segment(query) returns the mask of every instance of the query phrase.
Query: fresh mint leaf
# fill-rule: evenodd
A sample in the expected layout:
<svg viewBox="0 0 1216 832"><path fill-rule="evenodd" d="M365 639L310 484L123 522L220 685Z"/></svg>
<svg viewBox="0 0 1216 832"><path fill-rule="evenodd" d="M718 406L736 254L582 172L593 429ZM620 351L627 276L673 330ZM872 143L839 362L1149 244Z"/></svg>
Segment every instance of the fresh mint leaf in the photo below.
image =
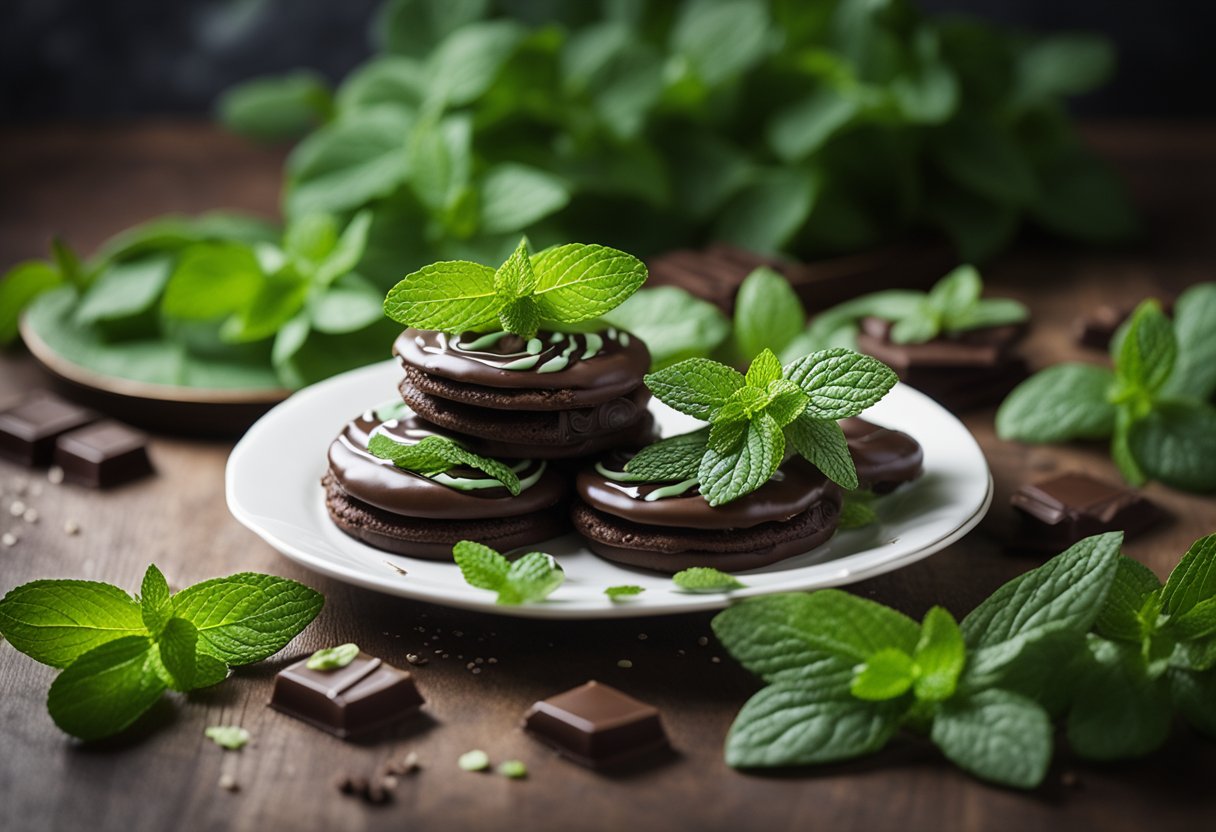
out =
<svg viewBox="0 0 1216 832"><path fill-rule="evenodd" d="M244 245L225 243L200 243L184 250L166 286L161 304L162 312L167 316L187 320L207 320L233 314L252 302L263 280L262 270L252 249Z"/></svg>
<svg viewBox="0 0 1216 832"><path fill-rule="evenodd" d="M1043 781L1052 753L1052 727L1047 713L1035 702L1004 690L992 689L943 703L933 721L931 739L950 760L981 779L1017 788L1033 788Z"/></svg>
<svg viewBox="0 0 1216 832"><path fill-rule="evenodd" d="M463 113L440 118L424 118L415 123L408 144L410 184L418 198L432 211L438 213L449 211L469 185L472 171L472 127L469 117Z"/></svg>
<svg viewBox="0 0 1216 832"><path fill-rule="evenodd" d="M500 310L499 317L503 330L515 333L526 339L534 338L542 322L537 305L532 297L524 297L509 303Z"/></svg>
<svg viewBox="0 0 1216 832"><path fill-rule="evenodd" d="M171 594L165 577L154 564L149 566L142 581L140 599L140 610L143 623L154 638L158 637L172 615Z"/></svg>
<svg viewBox="0 0 1216 832"><path fill-rule="evenodd" d="M532 265L536 275L535 298L542 317L546 320L572 324L598 317L617 307L637 290L647 278L646 267L640 260L624 252L601 245L567 244L547 249L532 256Z"/></svg>
<svg viewBox="0 0 1216 832"><path fill-rule="evenodd" d="M524 36L523 27L513 21L496 20L473 22L453 30L430 54L426 63L428 103L436 107L458 107L472 103L487 92Z"/></svg>
<svg viewBox="0 0 1216 832"><path fill-rule="evenodd" d="M698 419L710 420L734 393L745 385L744 376L734 369L708 359L694 358L685 360L647 375L644 379L645 384L660 401L677 410Z"/></svg>
<svg viewBox="0 0 1216 832"><path fill-rule="evenodd" d="M792 168L772 168L756 172L747 185L728 201L720 213L712 233L717 238L732 244L761 253L774 253L780 250L805 226L814 206L821 187L818 173Z"/></svg>
<svg viewBox="0 0 1216 832"><path fill-rule="evenodd" d="M940 316L926 299L919 310L914 314L894 322L890 330L890 340L897 344L918 344L927 342L937 337L942 329Z"/></svg>
<svg viewBox="0 0 1216 832"><path fill-rule="evenodd" d="M748 422L747 430L742 441L736 449L723 453L709 447L703 456L698 473L702 494L711 506L720 505L755 490L768 481L777 470L784 457L785 441L782 429L768 413L761 413L758 417Z"/></svg>
<svg viewBox="0 0 1216 832"><path fill-rule="evenodd" d="M719 454L728 454L734 451L740 445L748 431L749 421L743 414L741 405L733 401L728 403L719 412L715 420L711 425L708 436L707 447Z"/></svg>
<svg viewBox="0 0 1216 832"><path fill-rule="evenodd" d="M409 275L391 289L386 297L384 309L389 318L406 326L452 332L483 328L492 323L501 307L501 300L495 292L494 279L495 271L489 267L466 261L447 261L427 266Z"/></svg>
<svg viewBox="0 0 1216 832"><path fill-rule="evenodd" d="M360 649L356 643L345 643L334 647L321 649L314 652L306 662L306 667L313 670L326 671L339 669L347 666L359 656Z"/></svg>
<svg viewBox="0 0 1216 832"><path fill-rule="evenodd" d="M523 237L511 255L496 271L494 277L494 289L501 298L515 300L529 296L536 287L537 278L531 262L527 238Z"/></svg>
<svg viewBox="0 0 1216 832"><path fill-rule="evenodd" d="M957 267L937 282L929 291L927 299L941 322L943 329L951 329L950 322L964 317L979 303L983 288L982 281L977 270L969 263Z"/></svg>
<svg viewBox="0 0 1216 832"><path fill-rule="evenodd" d="M912 688L915 678L915 666L911 656L897 648L883 648L867 658L865 662L857 666L850 690L853 696L859 699L870 701L881 701L895 699L906 693Z"/></svg>
<svg viewBox="0 0 1216 832"><path fill-rule="evenodd" d="M1132 458L1146 476L1176 488L1197 493L1216 492L1216 408L1206 403L1185 400L1160 402L1146 417L1132 423L1127 436L1127 446Z"/></svg>
<svg viewBox="0 0 1216 832"><path fill-rule="evenodd" d="M814 465L830 479L847 490L856 489L859 485L854 462L848 448L844 434L837 421L813 419L805 411L787 427L788 436L795 449L808 461Z"/></svg>
<svg viewBox="0 0 1216 832"><path fill-rule="evenodd" d="M1006 583L973 610L962 622L961 627L970 656L966 676L975 683L998 673L1014 661L1027 644L1056 633L1088 631L1096 619L1118 567L1123 532L1111 532L1086 538L1040 566Z"/></svg>
<svg viewBox="0 0 1216 832"><path fill-rule="evenodd" d="M354 273L349 273L340 277L321 294L313 294L308 303L308 314L311 319L311 327L320 333L340 335L359 331L384 320L383 292L365 279ZM284 332L288 322L279 326L278 332Z"/></svg>
<svg viewBox="0 0 1216 832"><path fill-rule="evenodd" d="M190 622L180 618L170 618L164 625L156 638L156 644L159 655L160 663L168 674L166 682L171 689L179 691L188 691L194 689L197 685L198 644L199 638L198 630Z"/></svg>
<svg viewBox="0 0 1216 832"><path fill-rule="evenodd" d="M316 284L323 287L330 286L338 279L354 270L361 260L366 249L373 216L370 211L364 210L356 214L349 222L334 246L317 266L312 279Z"/></svg>
<svg viewBox="0 0 1216 832"><path fill-rule="evenodd" d="M1147 482L1148 476L1133 454L1130 444L1131 431L1134 421L1131 411L1126 407L1120 407L1116 413L1114 433L1111 438L1110 449L1111 458L1125 480L1134 487L1139 487Z"/></svg>
<svg viewBox="0 0 1216 832"><path fill-rule="evenodd" d="M1115 364L1116 379L1124 390L1140 390L1149 395L1156 393L1164 385L1173 369L1177 356L1177 345L1172 325L1155 300L1143 302L1132 315L1125 335L1119 344Z"/></svg>
<svg viewBox="0 0 1216 832"><path fill-rule="evenodd" d="M793 683L808 681L845 690L849 687L857 660L855 651L838 651L836 640L824 642L817 636L822 625L835 610L817 598L818 594L786 593L745 600L733 605L717 615L712 622L713 631L726 650L748 670L770 683L785 681Z"/></svg>
<svg viewBox="0 0 1216 832"><path fill-rule="evenodd" d="M8 270L0 280L0 344L10 344L17 336L20 313L37 296L62 284L64 279L57 268L43 261L30 260L19 263Z"/></svg>
<svg viewBox="0 0 1216 832"><path fill-rule="evenodd" d="M618 585L605 588L604 593L608 598L614 602L639 595L645 591L643 587L635 585Z"/></svg>
<svg viewBox="0 0 1216 832"><path fill-rule="evenodd" d="M867 501L854 499L847 494L842 505L837 527L843 531L852 529L863 528L878 522L878 516L874 509Z"/></svg>
<svg viewBox="0 0 1216 832"><path fill-rule="evenodd" d="M647 481L684 480L696 477L706 446L707 433L703 430L667 438L645 447L624 465L625 472Z"/></svg>
<svg viewBox="0 0 1216 832"><path fill-rule="evenodd" d="M1138 646L1126 646L1091 637L1089 654L1074 682L1074 697L1067 723L1068 742L1078 755L1089 759L1108 760L1139 756L1153 751L1163 743L1168 733L1173 714L1167 684L1163 678L1150 678Z"/></svg>
<svg viewBox="0 0 1216 832"><path fill-rule="evenodd" d="M74 313L74 322L82 326L104 325L138 316L149 311L160 298L172 271L173 259L165 256L154 256L129 262L112 264L104 268L83 295Z"/></svg>
<svg viewBox="0 0 1216 832"><path fill-rule="evenodd" d="M250 742L250 734L245 728L237 726L208 726L203 734L217 745L227 750L239 750Z"/></svg>
<svg viewBox="0 0 1216 832"><path fill-rule="evenodd" d="M739 0L716 3L703 1L684 4L671 32L671 43L674 51L685 59L694 74L712 88L742 73L762 59L771 47L769 14L765 5Z"/></svg>
<svg viewBox="0 0 1216 832"><path fill-rule="evenodd" d="M483 751L479 749L474 749L460 755L457 762L460 769L467 772L475 772L488 770L490 767L490 760L487 754Z"/></svg>
<svg viewBox="0 0 1216 832"><path fill-rule="evenodd" d="M905 707L897 701L865 702L852 696L846 685L818 685L811 681L782 681L764 688L752 697L741 709L727 736L725 756L727 764L736 768L770 767L831 762L861 756L881 749L898 730Z"/></svg>
<svg viewBox="0 0 1216 832"><path fill-rule="evenodd" d="M1167 636L1178 641L1189 641L1203 639L1216 633L1216 597L1210 597L1176 618L1171 618L1164 629Z"/></svg>
<svg viewBox="0 0 1216 832"><path fill-rule="evenodd" d="M728 592L745 586L741 581L728 573L709 567L692 567L676 573L672 579L677 587L688 592Z"/></svg>
<svg viewBox="0 0 1216 832"><path fill-rule="evenodd" d="M801 332L806 322L806 314L801 301L785 278L770 268L760 267L749 274L740 285L735 301L734 332L738 357L748 360L766 350L780 352ZM779 363L772 378L780 378Z"/></svg>
<svg viewBox="0 0 1216 832"><path fill-rule="evenodd" d="M455 30L467 24L484 18L489 5L488 0L392 0L383 5L373 23L372 33L381 48L391 54L423 57Z"/></svg>
<svg viewBox="0 0 1216 832"><path fill-rule="evenodd" d="M0 633L13 647L39 662L60 668L65 667L87 652L108 642L130 636L147 636L139 605L127 593L109 584L72 580L41 580L15 587L0 602Z"/></svg>
<svg viewBox="0 0 1216 832"><path fill-rule="evenodd" d="M153 668L151 641L145 636L128 635L95 646L75 659L52 683L46 705L57 726L69 734L83 740L96 740L118 733L130 725L159 699L167 686Z"/></svg>
<svg viewBox="0 0 1216 832"><path fill-rule="evenodd" d="M1099 439L1110 436L1115 429L1116 409L1108 400L1107 395L1116 378L1108 369L1086 364L1065 363L1052 366L1037 373L1017 386L1002 403L996 414L996 430L1001 439L1037 442L1061 442L1076 438Z"/></svg>
<svg viewBox="0 0 1216 832"><path fill-rule="evenodd" d="M433 477L457 466L466 466L482 472L501 483L514 497L520 493L521 487L517 474L504 463L469 452L451 440L441 436L428 436L413 444L400 443L383 434L375 434L368 443L368 452L374 456L392 461L395 466L428 477Z"/></svg>
<svg viewBox="0 0 1216 832"><path fill-rule="evenodd" d="M460 541L453 548L454 559L466 583L478 588L497 592L506 580L510 565L506 558L488 546L471 541Z"/></svg>
<svg viewBox="0 0 1216 832"><path fill-rule="evenodd" d="M299 138L329 119L332 114L333 106L330 92L324 79L315 73L307 71L296 71L285 75L253 79L226 90L220 98L217 106L218 116L227 128L243 136L265 142L287 141Z"/></svg>
<svg viewBox="0 0 1216 832"><path fill-rule="evenodd" d="M1216 671L1196 672L1179 669L1171 669L1168 677L1171 698L1174 705L1192 727L1210 738L1216 738Z"/></svg>
<svg viewBox="0 0 1216 832"><path fill-rule="evenodd" d="M826 85L816 89L804 98L785 105L774 114L767 127L766 134L768 144L778 156L788 163L800 161L817 150L828 140L852 122L860 110L860 103L856 97Z"/></svg>
<svg viewBox="0 0 1216 832"><path fill-rule="evenodd" d="M956 332L991 327L1003 326L1021 323L1028 319L1029 311L1023 304L1015 300L1006 298L992 298L981 300L968 310L949 320L945 326L946 331Z"/></svg>
<svg viewBox="0 0 1216 832"><path fill-rule="evenodd" d="M260 661L278 652L314 619L323 605L323 597L314 590L295 581L256 573L239 573L232 576L205 581L182 590L173 597L175 616L192 623L199 632L198 649L234 667Z"/></svg>
<svg viewBox="0 0 1216 832"><path fill-rule="evenodd" d="M1115 67L1116 52L1109 40L1099 35L1064 33L1037 38L1017 57L1016 66L1017 97L1025 102L1038 102L1064 95L1073 95L1088 92L1099 86L1109 78Z"/></svg>
<svg viewBox="0 0 1216 832"><path fill-rule="evenodd" d="M843 349L830 349L817 352L792 362L785 367L784 376L799 385L809 398L804 414L818 420L837 420L857 415L881 399L896 383L897 377L891 369L876 359Z"/></svg>
<svg viewBox="0 0 1216 832"><path fill-rule="evenodd" d="M311 269L326 259L337 245L338 233L338 221L333 215L325 213L310 213L293 218L286 227L283 238L283 252L302 269Z"/></svg>
<svg viewBox="0 0 1216 832"><path fill-rule="evenodd" d="M1216 391L1216 283L1204 283L1190 287L1179 296L1173 309L1173 328L1177 343L1177 358L1173 371L1160 392L1163 396L1209 400Z"/></svg>
<svg viewBox="0 0 1216 832"><path fill-rule="evenodd" d="M641 289L618 307L603 316L604 322L635 334L645 342L651 354L651 370L657 370L688 358L709 356L730 335L730 323L718 308L678 287L660 286Z"/></svg>
<svg viewBox="0 0 1216 832"><path fill-rule="evenodd" d="M1216 597L1216 534L1203 537L1194 542L1171 573L1162 592L1162 610L1172 616L1183 616L1200 604Z"/></svg>
<svg viewBox="0 0 1216 832"><path fill-rule="evenodd" d="M958 624L950 613L942 607L934 606L926 614L922 624L920 638L912 657L917 671L914 683L916 698L923 701L942 702L953 696L965 662L965 646L963 636Z"/></svg>
<svg viewBox="0 0 1216 832"><path fill-rule="evenodd" d="M530 552L512 562L507 571L505 581L499 589L498 604L513 605L543 600L564 583L564 571L552 556L541 552Z"/></svg>
<svg viewBox="0 0 1216 832"><path fill-rule="evenodd" d="M765 388L769 383L782 379L782 367L776 355L767 347L757 352L751 361L745 376L745 383L748 387Z"/></svg>
<svg viewBox="0 0 1216 832"><path fill-rule="evenodd" d="M1115 575L1094 626L1096 632L1109 639L1139 644L1145 634L1140 614L1148 597L1161 591L1161 583L1149 568L1123 555L1119 560Z"/></svg>
<svg viewBox="0 0 1216 832"><path fill-rule="evenodd" d="M564 179L540 169L512 162L504 162L489 168L481 182L479 196L479 226L485 234L515 233L529 227L564 208L571 199L570 187Z"/></svg>

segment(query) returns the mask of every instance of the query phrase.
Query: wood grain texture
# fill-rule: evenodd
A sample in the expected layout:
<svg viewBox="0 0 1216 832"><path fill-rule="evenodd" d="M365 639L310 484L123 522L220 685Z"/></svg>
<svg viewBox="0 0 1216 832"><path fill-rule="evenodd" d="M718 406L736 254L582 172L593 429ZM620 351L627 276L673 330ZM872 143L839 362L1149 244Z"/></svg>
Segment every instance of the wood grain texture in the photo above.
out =
<svg viewBox="0 0 1216 832"><path fill-rule="evenodd" d="M318 621L277 659L244 669L215 690L168 696L128 737L84 749L53 726L43 704L54 672L0 644L0 830L321 829L636 829L1023 830L1027 829L1194 830L1216 825L1209 773L1216 769L1216 748L1179 727L1167 748L1143 761L1097 766L1058 753L1044 786L1030 795L989 787L952 768L926 743L902 738L881 754L856 763L761 775L732 772L722 762L721 745L732 717L757 684L709 639L708 614L624 622L550 623L498 618L375 595L306 572L284 559L229 517L222 492L227 444L157 437L151 446L158 476L105 494L59 485L0 462L0 528L20 534L17 545L0 549L0 593L36 577L74 577L108 581L134 590L148 562L157 562L175 587L242 570L268 571L306 582L327 596ZM34 129L0 134L0 266L41 253L52 229L88 250L109 234L154 214L225 206L274 215L280 154L253 149L202 125L156 124L135 127ZM1216 128L1094 127L1088 136L1127 176L1145 209L1148 235L1125 251L1095 253L1032 240L985 271L993 290L1022 299L1033 308L1035 325L1025 349L1035 367L1075 356L1101 360L1072 346L1070 326L1081 308L1210 279L1216 238L1210 195L1216 188ZM992 462L997 488L995 508L976 533L934 557L852 589L917 616L939 602L961 616L995 587L1037 561L1007 553L1010 491L1053 470L1078 469L1115 477L1101 447L1026 447L994 439L990 410L965 417ZM266 708L273 673L291 657L346 640L400 665L407 651L431 656L417 674L428 717L371 742L341 742ZM517 723L530 702L592 678L607 682L658 706L679 753L673 760L632 775L602 776L561 761L519 732ZM1175 519L1127 546L1127 552L1165 576L1191 541L1216 529L1216 501L1151 486L1149 492ZM425 769L401 781L393 804L372 808L340 795L331 783L339 773L372 774L385 760L416 750ZM520 782L457 770L457 755L472 748L527 762L531 777ZM14 350L0 357L0 398L47 383L28 356ZM253 733L251 746L227 753L202 737L206 725L240 723ZM37 524L17 522L7 508L26 479L21 499L41 513ZM236 793L217 788L225 773L240 783ZM69 519L81 527L78 536L64 533ZM465 665L485 658L476 676Z"/></svg>

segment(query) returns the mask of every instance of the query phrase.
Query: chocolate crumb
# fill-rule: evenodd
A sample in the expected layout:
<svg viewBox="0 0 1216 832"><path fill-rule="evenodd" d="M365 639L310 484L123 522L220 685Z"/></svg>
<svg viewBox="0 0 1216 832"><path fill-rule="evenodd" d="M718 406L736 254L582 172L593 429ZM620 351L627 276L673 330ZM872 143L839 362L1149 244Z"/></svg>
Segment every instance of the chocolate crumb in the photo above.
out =
<svg viewBox="0 0 1216 832"><path fill-rule="evenodd" d="M617 666L625 669L632 668L633 664L631 660L626 659L622 659L617 661Z"/></svg>
<svg viewBox="0 0 1216 832"><path fill-rule="evenodd" d="M64 481L65 473L63 468L59 466L52 466L47 473L47 481L54 485L59 485Z"/></svg>
<svg viewBox="0 0 1216 832"><path fill-rule="evenodd" d="M39 515L36 509L32 508L27 508L22 517L25 522L30 524L37 523L39 519Z"/></svg>
<svg viewBox="0 0 1216 832"><path fill-rule="evenodd" d="M80 530L79 524L75 521L70 519L64 522L64 531L67 535L72 536L79 534Z"/></svg>
<svg viewBox="0 0 1216 832"><path fill-rule="evenodd" d="M399 785L399 779L395 776L390 774L383 777L381 783L385 788L394 789Z"/></svg>
<svg viewBox="0 0 1216 832"><path fill-rule="evenodd" d="M419 666L427 664L429 660L426 658L414 653L406 653L406 661L412 665Z"/></svg>
<svg viewBox="0 0 1216 832"><path fill-rule="evenodd" d="M226 773L220 776L218 783L219 787L225 790L232 792L239 791L240 787L234 776Z"/></svg>
<svg viewBox="0 0 1216 832"><path fill-rule="evenodd" d="M0 538L0 544L6 547L13 547L18 541L18 537L12 533L4 533Z"/></svg>
<svg viewBox="0 0 1216 832"><path fill-rule="evenodd" d="M697 639L697 644L702 647L707 646L709 642L708 637L702 636Z"/></svg>
<svg viewBox="0 0 1216 832"><path fill-rule="evenodd" d="M15 517L20 517L26 512L26 506L24 502L20 500L15 500L10 505L10 514Z"/></svg>

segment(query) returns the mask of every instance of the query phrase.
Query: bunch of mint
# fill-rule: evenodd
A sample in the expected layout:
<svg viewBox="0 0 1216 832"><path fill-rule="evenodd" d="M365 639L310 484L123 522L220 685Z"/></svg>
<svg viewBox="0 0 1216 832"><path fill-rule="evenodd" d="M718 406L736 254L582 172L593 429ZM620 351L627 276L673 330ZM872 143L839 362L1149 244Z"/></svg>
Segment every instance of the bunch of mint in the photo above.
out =
<svg viewBox="0 0 1216 832"><path fill-rule="evenodd" d="M1216 283L1194 285L1177 300L1173 324L1153 299L1142 303L1111 344L1114 371L1092 364L1062 363L1042 370L1013 390L997 411L996 426L1000 438L1038 443L1061 442L1076 439L1110 439L1111 456L1127 481L1138 486L1152 478L1185 491L1210 492L1216 489L1216 409L1209 401L1216 390Z"/></svg>
<svg viewBox="0 0 1216 832"><path fill-rule="evenodd" d="M710 423L708 429L660 441L642 450L624 466L626 474L650 481L696 479L702 494L711 506L721 505L758 489L773 476L785 457L787 443L831 479L848 490L858 486L855 468L838 420L857 415L883 397L896 383L895 373L876 359L843 349L823 350L782 365L767 348L753 360L745 375L728 366L703 358L688 359L647 375L644 381L655 397L676 410Z"/></svg>
<svg viewBox="0 0 1216 832"><path fill-rule="evenodd" d="M805 256L860 250L928 226L946 232L968 260L1003 248L1025 221L1075 239L1104 241L1127 234L1135 224L1121 187L1079 140L1063 113L1062 99L1098 87L1112 72L1112 49L1096 36L1064 35L1035 38L965 19L925 15L907 0L799 4L766 0L682 0L676 4L549 2L543 9L478 0L389 0L372 29L378 53L331 92L319 78L305 72L251 82L224 95L218 111L232 129L258 139L306 136L288 159L284 204L289 215L373 210L377 264L394 264L396 276L438 259L501 262L524 231L541 247L570 239L598 239L632 252L717 239L764 251L783 249Z"/></svg>
<svg viewBox="0 0 1216 832"><path fill-rule="evenodd" d="M557 328L585 322L610 312L637 290L648 276L645 265L633 255L604 246L573 243L558 245L531 255L526 237L520 240L513 253L498 269L468 261L435 262L405 277L390 290L383 304L388 317L405 326L449 332L503 330L531 340L542 326Z"/></svg>
<svg viewBox="0 0 1216 832"><path fill-rule="evenodd" d="M383 290L355 271L367 247L371 214L363 211L345 223L329 214L304 214L292 220L282 235L260 220L224 214L156 220L114 237L86 264L58 243L55 263L32 261L15 266L0 284L0 340L15 338L19 311L28 303L27 325L35 337L64 360L107 375L162 385L235 389L292 389L383 357L396 329L381 312Z"/></svg>
<svg viewBox="0 0 1216 832"><path fill-rule="evenodd" d="M879 751L902 727L928 736L951 761L982 779L1026 789L1041 783L1053 753L1053 717L1065 714L1070 744L1079 755L1102 760L1142 754L1162 744L1176 706L1197 729L1216 737L1216 617L1216 535L1196 542L1163 588L1144 567L1119 555L1122 533L1110 533L1085 539L1039 567L1002 586L959 624L943 607L931 608L920 624L894 610L835 589L743 600L715 617L712 627L728 652L767 683L740 711L726 741L726 762L741 768L798 765L838 761Z"/></svg>
<svg viewBox="0 0 1216 832"><path fill-rule="evenodd" d="M131 725L161 697L165 690L188 691L214 685L226 679L229 668L262 661L282 649L315 618L323 605L322 595L292 580L245 572L200 583L172 594L162 573L152 564L145 573L138 600L110 584L73 580L39 580L12 589L0 602L0 633L13 647L40 662L63 669L50 688L47 704L51 717L62 730L85 741L113 736Z"/></svg>

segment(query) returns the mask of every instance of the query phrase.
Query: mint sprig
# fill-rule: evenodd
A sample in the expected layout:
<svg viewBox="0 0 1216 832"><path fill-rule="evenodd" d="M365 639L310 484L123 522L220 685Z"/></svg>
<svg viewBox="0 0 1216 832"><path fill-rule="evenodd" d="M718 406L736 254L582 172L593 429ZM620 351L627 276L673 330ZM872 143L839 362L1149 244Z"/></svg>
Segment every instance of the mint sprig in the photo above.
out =
<svg viewBox="0 0 1216 832"><path fill-rule="evenodd" d="M1216 377L1209 368L1216 362L1216 283L1191 289L1179 299L1176 312L1181 325L1172 325L1155 300L1142 302L1112 346L1113 370L1089 364L1063 363L1039 372L1013 390L997 411L996 426L1000 438L1030 442L1060 442L1076 439L1109 439L1111 456L1125 479L1135 486L1154 478L1181 490L1200 492L1216 491L1216 409L1206 400L1216 388Z"/></svg>
<svg viewBox="0 0 1216 832"><path fill-rule="evenodd" d="M631 296L646 279L646 267L636 257L601 245L565 244L530 255L527 239L523 238L511 256L497 269L466 261L450 261L433 264L407 276L390 290L385 300L385 311L390 318L406 326L452 332L499 329L531 339L542 325L562 326L580 323L605 315Z"/></svg>
<svg viewBox="0 0 1216 832"><path fill-rule="evenodd" d="M166 690L187 691L216 684L226 678L229 667L257 662L279 651L316 617L323 603L322 595L294 581L250 572L207 581L170 595L165 578L154 565L147 568L139 601L110 584L69 580L38 580L12 589L0 602L0 634L18 650L41 662L64 670L53 682L48 697L48 710L60 729L83 740L95 740L119 733L137 720Z"/></svg>
<svg viewBox="0 0 1216 832"><path fill-rule="evenodd" d="M564 582L564 572L553 556L540 552L531 552L511 561L495 550L476 541L459 541L453 548L453 557L467 583L474 587L496 592L498 605L517 605L539 601L547 597Z"/></svg>
<svg viewBox="0 0 1216 832"><path fill-rule="evenodd" d="M1071 635L1078 644L1097 619L1117 574L1121 534L1113 533L1087 539L997 591L960 624L942 607L931 608L920 624L894 610L836 589L744 600L713 619L714 632L732 656L768 683L739 713L726 741L727 764L743 768L831 762L877 751L903 727L927 734L949 759L982 779L1026 789L1041 782L1052 754L1052 721L1044 704L1020 687L1025 666L1040 670L1042 657L1035 649ZM1051 666L1050 672L1061 675L1068 662Z"/></svg>
<svg viewBox="0 0 1216 832"><path fill-rule="evenodd" d="M672 579L674 584L679 588L688 592L701 593L709 593L728 592L746 586L731 574L709 567L692 567L676 573Z"/></svg>
<svg viewBox="0 0 1216 832"><path fill-rule="evenodd" d="M604 588L604 595L614 602L637 596L646 591L643 587L636 585L616 585Z"/></svg>
<svg viewBox="0 0 1216 832"><path fill-rule="evenodd" d="M521 484L517 474L508 466L500 461L478 455L468 451L452 440L442 436L428 436L413 444L401 443L383 434L376 434L368 442L368 451L375 457L392 461L395 466L427 477L433 477L459 466L466 466L482 472L492 479L498 481L515 497L521 492Z"/></svg>
<svg viewBox="0 0 1216 832"><path fill-rule="evenodd" d="M656 480L692 478L693 463L702 494L711 505L720 505L756 490L771 478L785 457L788 445L819 468L829 478L848 489L857 488L856 470L837 420L858 414L882 398L897 381L894 372L877 360L845 349L823 350L782 365L772 351L765 348L752 362L745 375L723 364L701 358L688 359L647 375L645 382L654 395L672 408L709 422L709 430L666 440L646 448L626 466L625 472Z"/></svg>

